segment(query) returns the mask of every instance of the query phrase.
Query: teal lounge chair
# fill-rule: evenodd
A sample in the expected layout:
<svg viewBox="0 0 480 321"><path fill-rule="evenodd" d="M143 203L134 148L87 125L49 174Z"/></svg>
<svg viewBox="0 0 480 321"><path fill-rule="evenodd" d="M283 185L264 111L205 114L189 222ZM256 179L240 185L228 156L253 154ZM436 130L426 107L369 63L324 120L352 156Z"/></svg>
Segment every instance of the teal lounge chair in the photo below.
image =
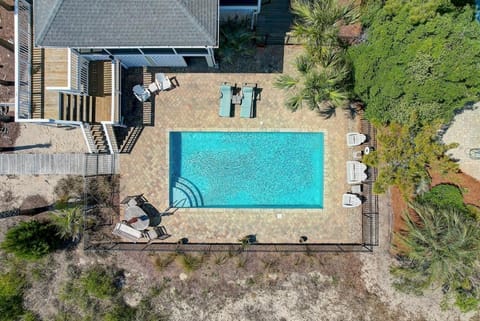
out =
<svg viewBox="0 0 480 321"><path fill-rule="evenodd" d="M220 88L220 103L219 116L224 117L231 117L232 97L232 86L231 86L227 84L223 84Z"/></svg>
<svg viewBox="0 0 480 321"><path fill-rule="evenodd" d="M252 118L253 116L253 112L254 92L254 88L250 86L244 86L242 89L242 99L241 106L240 117L245 118Z"/></svg>

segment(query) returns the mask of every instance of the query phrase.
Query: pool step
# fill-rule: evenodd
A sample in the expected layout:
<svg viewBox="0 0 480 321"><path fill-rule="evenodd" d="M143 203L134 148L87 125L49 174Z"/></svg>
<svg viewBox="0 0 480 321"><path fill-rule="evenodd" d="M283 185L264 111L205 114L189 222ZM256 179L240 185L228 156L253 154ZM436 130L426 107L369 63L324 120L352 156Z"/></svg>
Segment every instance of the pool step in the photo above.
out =
<svg viewBox="0 0 480 321"><path fill-rule="evenodd" d="M186 197L189 202L190 207L203 207L204 203L203 204L203 199L197 187L193 183L186 179L181 177L176 177L174 180L173 187L182 192ZM179 200L174 197L173 200L174 202ZM184 207L189 207L187 206L181 206Z"/></svg>

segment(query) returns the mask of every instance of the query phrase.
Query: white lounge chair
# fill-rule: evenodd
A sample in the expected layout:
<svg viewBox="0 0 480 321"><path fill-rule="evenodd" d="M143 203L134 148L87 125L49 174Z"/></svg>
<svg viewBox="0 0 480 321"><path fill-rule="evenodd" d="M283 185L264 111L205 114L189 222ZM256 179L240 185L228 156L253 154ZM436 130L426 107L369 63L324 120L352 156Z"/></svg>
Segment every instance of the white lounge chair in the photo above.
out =
<svg viewBox="0 0 480 321"><path fill-rule="evenodd" d="M136 85L133 87L133 91L134 95L139 101L144 102L149 99L151 95L150 91L146 89L141 85Z"/></svg>
<svg viewBox="0 0 480 321"><path fill-rule="evenodd" d="M343 194L342 201L342 206L346 208L352 208L360 206L362 203L361 199L356 195L347 193L348 194Z"/></svg>
<svg viewBox="0 0 480 321"><path fill-rule="evenodd" d="M135 229L124 223L117 223L112 233L113 234L129 240L135 242L137 241L143 237L142 232Z"/></svg>
<svg viewBox="0 0 480 321"><path fill-rule="evenodd" d="M364 164L360 162L356 161L347 161L347 167L346 165L347 173L347 180L348 184L359 184L367 179L367 175L365 172L367 168L368 167Z"/></svg>
<svg viewBox="0 0 480 321"><path fill-rule="evenodd" d="M357 146L361 144L366 141L366 136L363 134L355 132L349 132L351 133L347 133L346 137L347 141L347 146L350 147Z"/></svg>
<svg viewBox="0 0 480 321"><path fill-rule="evenodd" d="M162 91L170 89L172 86L170 79L163 73L156 73L155 76L155 83L158 87L159 90Z"/></svg>

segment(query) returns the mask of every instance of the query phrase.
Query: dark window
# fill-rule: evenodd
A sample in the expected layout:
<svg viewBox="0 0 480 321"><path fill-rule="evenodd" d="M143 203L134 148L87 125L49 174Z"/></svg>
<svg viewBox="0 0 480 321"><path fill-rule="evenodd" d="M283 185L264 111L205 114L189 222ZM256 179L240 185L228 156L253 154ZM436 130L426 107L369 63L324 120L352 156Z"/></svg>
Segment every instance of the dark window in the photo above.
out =
<svg viewBox="0 0 480 321"><path fill-rule="evenodd" d="M205 49L199 48L178 48L174 49L176 50L178 54L187 55L207 55L208 53L209 52Z"/></svg>
<svg viewBox="0 0 480 321"><path fill-rule="evenodd" d="M107 48L108 51L114 55L122 55L126 54L126 55L130 54L135 55L141 54L139 50L135 48L131 49L127 48L109 49Z"/></svg>
<svg viewBox="0 0 480 321"><path fill-rule="evenodd" d="M256 0L220 0L220 6L256 6L258 5L258 1Z"/></svg>
<svg viewBox="0 0 480 321"><path fill-rule="evenodd" d="M145 54L153 55L156 54L161 54L159 55L166 54L174 54L174 53L173 49L169 48L140 48L144 53Z"/></svg>
<svg viewBox="0 0 480 321"><path fill-rule="evenodd" d="M109 55L105 50L98 48L100 49L78 49L76 50L80 53L78 54L87 54L85 55L92 54Z"/></svg>

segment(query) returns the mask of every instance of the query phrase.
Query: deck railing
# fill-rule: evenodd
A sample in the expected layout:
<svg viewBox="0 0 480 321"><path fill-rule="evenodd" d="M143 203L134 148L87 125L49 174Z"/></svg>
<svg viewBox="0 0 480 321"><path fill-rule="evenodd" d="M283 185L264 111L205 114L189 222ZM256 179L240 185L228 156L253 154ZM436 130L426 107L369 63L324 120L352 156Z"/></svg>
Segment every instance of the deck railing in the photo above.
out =
<svg viewBox="0 0 480 321"><path fill-rule="evenodd" d="M31 27L32 18L31 14L32 8L30 1L24 0L16 0L15 3L14 26L15 30L15 58L16 62L15 75L16 88L15 93L15 116L16 120L21 119L31 119L31 67L32 45L32 25Z"/></svg>

